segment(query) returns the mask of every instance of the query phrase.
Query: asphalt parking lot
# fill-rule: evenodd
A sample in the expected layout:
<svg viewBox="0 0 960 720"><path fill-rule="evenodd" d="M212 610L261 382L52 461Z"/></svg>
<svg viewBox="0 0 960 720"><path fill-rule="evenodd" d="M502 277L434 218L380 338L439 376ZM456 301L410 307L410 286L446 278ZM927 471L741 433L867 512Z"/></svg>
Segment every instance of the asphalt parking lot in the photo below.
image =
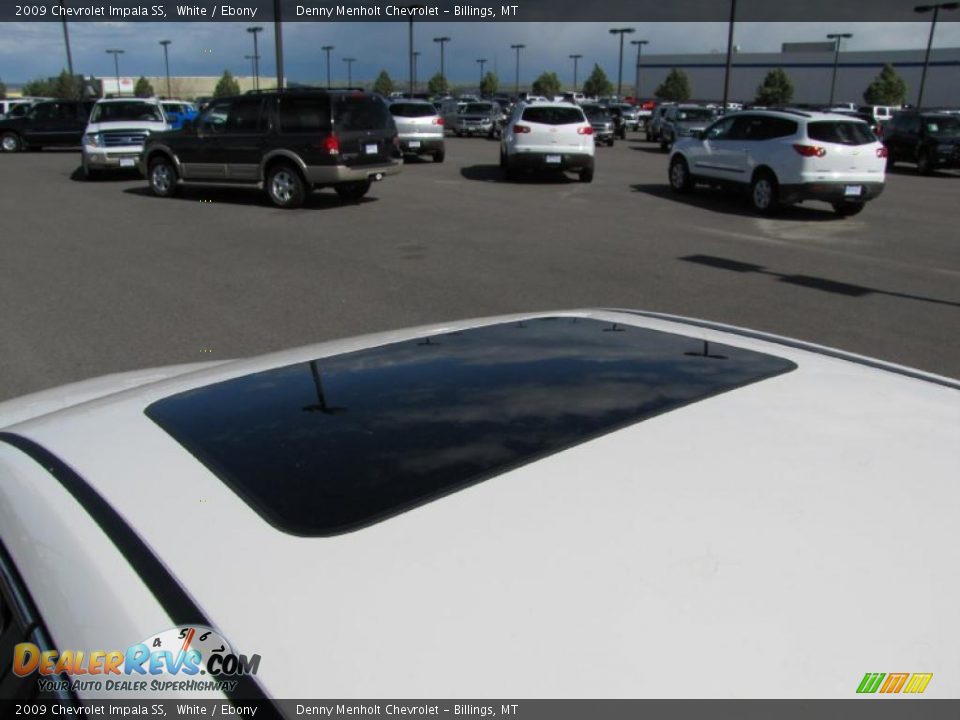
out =
<svg viewBox="0 0 960 720"><path fill-rule="evenodd" d="M683 197L672 196L666 184L667 155L635 138L597 151L597 174L592 185L555 177L508 184L500 179L496 141L448 138L446 163L411 160L400 176L377 183L363 202L343 206L331 190L314 194L302 210L280 211L253 189L189 189L176 199L156 199L137 175L95 182L82 181L78 151L26 153L0 156L3 215L0 236L0 399L97 375L151 366L244 356L362 333L491 314L595 306L647 309L730 323L811 341L960 378L960 175L946 173L920 178L906 165L888 176L886 193L855 218L838 219L828 206L812 203L760 219L739 199L707 190Z"/></svg>

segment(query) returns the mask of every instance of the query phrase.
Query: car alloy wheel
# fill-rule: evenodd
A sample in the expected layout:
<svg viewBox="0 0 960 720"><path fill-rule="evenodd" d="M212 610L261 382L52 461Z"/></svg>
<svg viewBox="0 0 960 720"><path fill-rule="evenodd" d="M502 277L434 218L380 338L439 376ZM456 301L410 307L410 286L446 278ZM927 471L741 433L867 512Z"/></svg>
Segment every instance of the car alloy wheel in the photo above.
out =
<svg viewBox="0 0 960 720"><path fill-rule="evenodd" d="M160 160L153 163L150 169L150 185L155 194L162 197L167 197L172 193L175 183L175 179L174 172L169 162L164 160Z"/></svg>
<svg viewBox="0 0 960 720"><path fill-rule="evenodd" d="M270 172L267 183L268 194L276 206L283 208L292 208L301 205L305 197L305 188L302 180L295 169L288 165L280 165Z"/></svg>
<svg viewBox="0 0 960 720"><path fill-rule="evenodd" d="M686 161L681 156L676 156L670 164L669 173L670 184L672 189L676 192L681 193L686 192L691 188L692 184Z"/></svg>
<svg viewBox="0 0 960 720"><path fill-rule="evenodd" d="M5 133L0 140L0 146L4 152L18 152L21 148L21 142L19 137L14 133Z"/></svg>
<svg viewBox="0 0 960 720"><path fill-rule="evenodd" d="M758 176L754 181L751 188L751 198L753 206L759 213L770 213L775 206L777 190L776 191L775 181L767 174L765 173Z"/></svg>

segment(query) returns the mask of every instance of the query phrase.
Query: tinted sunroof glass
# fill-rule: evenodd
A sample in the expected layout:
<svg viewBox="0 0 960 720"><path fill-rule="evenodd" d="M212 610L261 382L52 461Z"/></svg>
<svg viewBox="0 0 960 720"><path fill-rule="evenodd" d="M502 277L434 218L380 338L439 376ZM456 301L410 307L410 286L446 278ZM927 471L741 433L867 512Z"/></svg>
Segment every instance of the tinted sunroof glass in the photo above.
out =
<svg viewBox="0 0 960 720"><path fill-rule="evenodd" d="M145 412L275 527L297 535L324 536L353 530L491 476L613 430L738 387L793 370L794 364L781 358L673 334L580 318L562 317L495 325L384 346L269 370L185 392L153 403Z"/></svg>

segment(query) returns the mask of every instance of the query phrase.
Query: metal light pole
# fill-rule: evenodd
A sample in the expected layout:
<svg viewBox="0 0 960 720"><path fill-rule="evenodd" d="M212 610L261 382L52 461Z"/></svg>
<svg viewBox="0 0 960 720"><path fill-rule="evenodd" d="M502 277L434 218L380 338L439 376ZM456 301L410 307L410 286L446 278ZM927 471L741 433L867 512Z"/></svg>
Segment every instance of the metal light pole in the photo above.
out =
<svg viewBox="0 0 960 720"><path fill-rule="evenodd" d="M573 78L573 92L577 92L578 61L583 57L582 54L572 54L568 57L574 61Z"/></svg>
<svg viewBox="0 0 960 720"><path fill-rule="evenodd" d="M245 55L244 58L251 61L251 73L255 73L256 64L258 57L254 55Z"/></svg>
<svg viewBox="0 0 960 720"><path fill-rule="evenodd" d="M321 48L326 54L326 64L327 86L328 89L331 88L331 64L330 55L332 50L336 47L331 45L326 45Z"/></svg>
<svg viewBox="0 0 960 720"><path fill-rule="evenodd" d="M737 0L731 0L731 6L729 23L728 28L728 40L724 81L723 94L722 112L726 113L729 95L729 84L732 64L733 44Z"/></svg>
<svg viewBox="0 0 960 720"><path fill-rule="evenodd" d="M625 28L614 28L609 30L610 34L619 35L619 55L618 72L617 95L617 99L619 102L622 98L622 80L623 58L624 34L631 34L635 32L634 28Z"/></svg>
<svg viewBox="0 0 960 720"><path fill-rule="evenodd" d="M480 67L480 82L478 86L478 91L482 96L482 88L484 76L484 66L488 60L485 58L481 58L476 60Z"/></svg>
<svg viewBox="0 0 960 720"><path fill-rule="evenodd" d="M827 38L835 41L835 53L829 101L829 106L833 108L835 97L835 90L837 77L841 40L852 38L852 33L834 33L826 35Z"/></svg>
<svg viewBox="0 0 960 720"><path fill-rule="evenodd" d="M258 33L263 32L263 27L257 26L253 27L248 27L246 31L252 34L254 43L253 63L254 85L254 90L259 90L259 62L258 39Z"/></svg>
<svg viewBox="0 0 960 720"><path fill-rule="evenodd" d="M274 12L274 25L275 47L277 86L277 90L283 90L284 86L284 68L282 26L282 0L274 0L273 6ZM257 60L257 66L259 69L259 60Z"/></svg>
<svg viewBox="0 0 960 720"><path fill-rule="evenodd" d="M416 92L416 88L418 79L417 71L418 59L421 54L420 51L415 51L412 53L413 67L413 81L414 93Z"/></svg>
<svg viewBox="0 0 960 720"><path fill-rule="evenodd" d="M172 98L171 85L168 51L168 47L172 41L168 40L162 40L158 43L163 46L165 64L165 68L167 91L167 97Z"/></svg>
<svg viewBox="0 0 960 720"><path fill-rule="evenodd" d="M519 100L520 86L519 78L520 58L520 51L525 48L525 44L516 44L509 46L516 52L515 81L515 92Z"/></svg>
<svg viewBox="0 0 960 720"><path fill-rule="evenodd" d="M121 95L118 57L120 54L124 54L125 51L121 49L107 49L106 52L108 54L112 54L114 58L115 66L115 75L117 86L117 94L118 98Z"/></svg>
<svg viewBox="0 0 960 720"><path fill-rule="evenodd" d="M637 53L635 73L635 87L634 91L635 99L638 103L641 96L640 87L640 72L642 47L647 44L649 44L649 40L632 40L631 44L637 46Z"/></svg>
<svg viewBox="0 0 960 720"><path fill-rule="evenodd" d="M933 16L925 56L917 102L917 110L922 109L923 97L927 72L931 53L935 30L940 10L951 11L955 10L960 7L960 3L956 2L950 2L931 5L920 5L915 7L914 11L919 14L923 14L932 11Z"/></svg>
<svg viewBox="0 0 960 720"><path fill-rule="evenodd" d="M451 38L447 36L433 38L434 43L439 43L440 47L440 75L444 83L444 89L446 89L445 66L445 44L451 40Z"/></svg>
<svg viewBox="0 0 960 720"><path fill-rule="evenodd" d="M347 63L348 73L348 80L347 87L352 87L352 63L357 60L354 58L343 58L343 62Z"/></svg>
<svg viewBox="0 0 960 720"><path fill-rule="evenodd" d="M66 20L62 20L62 24L66 53L68 69L71 80L71 85L75 84L76 80L74 72L70 42L68 29ZM62 10L64 6L62 1L60 4ZM81 87L81 96L84 94Z"/></svg>

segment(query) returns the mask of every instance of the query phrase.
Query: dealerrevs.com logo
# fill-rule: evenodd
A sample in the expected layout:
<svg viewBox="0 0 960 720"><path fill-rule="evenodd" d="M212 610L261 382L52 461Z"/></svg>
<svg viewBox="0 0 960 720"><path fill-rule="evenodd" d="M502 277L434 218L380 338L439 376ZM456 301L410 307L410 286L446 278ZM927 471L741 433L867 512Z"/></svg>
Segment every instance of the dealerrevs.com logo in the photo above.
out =
<svg viewBox="0 0 960 720"><path fill-rule="evenodd" d="M860 683L856 692L860 694L871 694L878 693L883 695L896 694L922 694L926 689L932 678L933 673L866 673Z"/></svg>
<svg viewBox="0 0 960 720"><path fill-rule="evenodd" d="M246 655L235 653L228 642L213 629L202 626L188 626L170 629L121 650L80 650L68 649L43 651L33 643L21 643L14 647L13 672L21 678L36 673L41 690L70 689L76 691L143 692L148 691L174 692L191 691L231 691L237 686L237 676L256 675L261 659L260 654Z"/></svg>

